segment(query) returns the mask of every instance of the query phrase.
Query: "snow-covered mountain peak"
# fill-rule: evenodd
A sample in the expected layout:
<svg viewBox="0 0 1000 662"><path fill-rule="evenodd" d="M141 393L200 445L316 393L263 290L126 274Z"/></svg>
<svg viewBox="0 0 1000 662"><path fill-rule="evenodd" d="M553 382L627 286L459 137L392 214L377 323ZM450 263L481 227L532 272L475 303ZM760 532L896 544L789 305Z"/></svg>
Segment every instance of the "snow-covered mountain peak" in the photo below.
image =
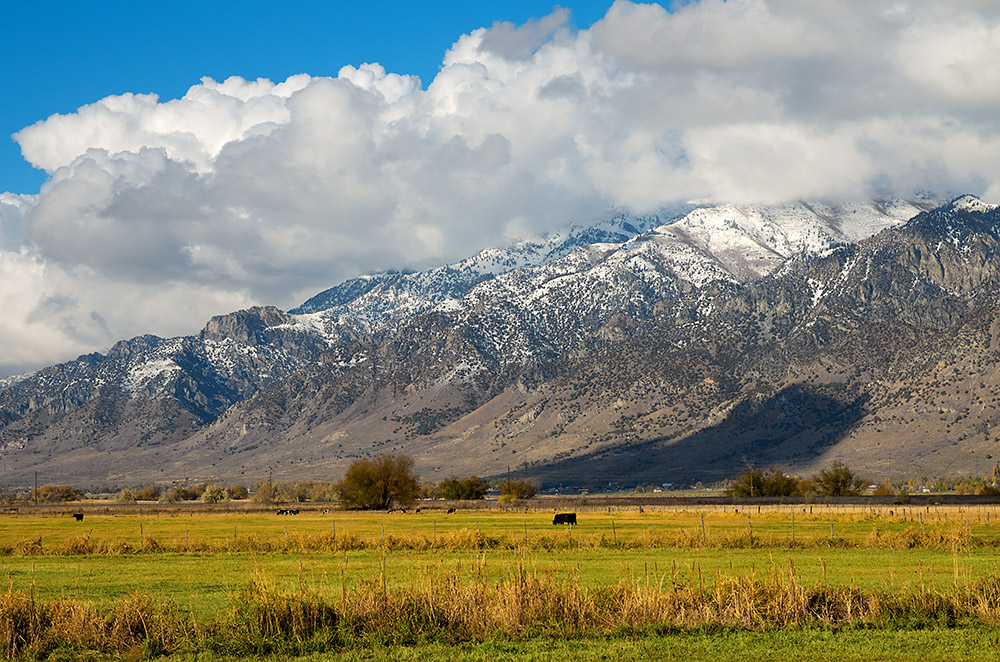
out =
<svg viewBox="0 0 1000 662"><path fill-rule="evenodd" d="M970 194L966 194L955 199L948 205L948 209L954 211L960 211L986 213L997 209L1000 205L987 203L975 196Z"/></svg>
<svg viewBox="0 0 1000 662"><path fill-rule="evenodd" d="M838 244L853 243L890 227L901 226L909 219L924 210L924 203L894 199L889 200L842 203L818 202L801 202L768 206L744 206L728 205L698 208L670 223L652 230L662 244L685 244L697 248L738 281L752 280L768 274L789 257L802 253L821 253Z"/></svg>
<svg viewBox="0 0 1000 662"><path fill-rule="evenodd" d="M847 203L801 202L773 206L725 205L713 207L683 204L642 216L618 212L592 225L572 225L543 237L521 241L508 246L485 249L465 260L419 272L385 272L351 279L320 293L289 313L297 316L319 314L319 319L302 319L303 323L332 340L345 325L377 333L415 314L435 308L447 311L507 292L533 299L535 287L550 290L552 279L613 279L627 272L659 291L674 291L675 285L666 285L664 280L700 287L712 281L749 282L772 272L791 256L803 253L821 253L843 243L852 243L890 227L899 226L928 207L926 202L895 199Z"/></svg>

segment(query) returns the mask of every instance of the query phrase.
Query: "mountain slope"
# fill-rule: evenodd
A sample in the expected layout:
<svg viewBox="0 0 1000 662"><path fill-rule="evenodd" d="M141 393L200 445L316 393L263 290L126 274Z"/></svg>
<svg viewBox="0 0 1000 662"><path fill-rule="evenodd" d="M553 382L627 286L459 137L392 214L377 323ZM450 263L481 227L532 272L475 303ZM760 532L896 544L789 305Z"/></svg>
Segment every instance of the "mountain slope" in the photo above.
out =
<svg viewBox="0 0 1000 662"><path fill-rule="evenodd" d="M509 465L552 482L565 481L719 479L738 471L747 460L804 469L838 457L884 473L982 470L992 462L982 444L996 444L995 437L973 444L965 424L940 430L925 419L926 433L946 436L932 443L947 459L922 453L905 437L908 424L895 412L900 447L882 449L885 412L927 396L945 371L975 364L983 385L972 385L973 398L995 402L997 379L989 362L970 359L994 351L990 333L969 334L967 325L995 317L998 273L997 210L972 213L955 204L851 246L840 247L823 256L797 256L769 277L746 284L718 281L655 304L650 318L642 321L617 313L563 353L537 353L514 367L488 362L498 342L483 347L463 340L482 337L491 323L475 315L441 318L440 311L417 318L397 337L408 342L382 346L364 367L311 366L280 387L295 395L295 404L244 429L238 425L273 396L271 388L232 409L224 419L188 442L192 448L222 448L238 457L247 444L259 449L272 436L293 447L302 465L333 464L381 450L413 452L430 476L439 477L456 470L498 475ZM972 426L993 426L991 409L976 420L959 419Z"/></svg>
<svg viewBox="0 0 1000 662"><path fill-rule="evenodd" d="M968 197L903 223L927 203L799 204L775 208L702 208L668 219L618 217L601 226L499 251L486 251L460 264L413 274L383 274L357 279L316 296L291 314L259 308L214 319L198 337L165 340L147 337L121 343L109 352L48 369L0 389L0 445L12 477L36 468L78 480L256 479L265 465L290 478L336 477L351 459L388 451L412 453L428 480L466 471L495 476L510 466L552 482L719 479L739 470L747 460L803 469L834 457L854 458L875 469L923 471L936 466L976 472L987 454L967 430L992 425L989 409L951 421L942 434L963 440L938 450L950 459L925 457L911 447L903 403L922 402L946 369L974 364L956 354L928 363L940 342L975 354L992 351L985 332L962 331L976 319L989 319L997 284L997 208ZM890 411L902 446L876 452ZM989 367L978 366L983 386L968 382L977 399L991 399Z"/></svg>

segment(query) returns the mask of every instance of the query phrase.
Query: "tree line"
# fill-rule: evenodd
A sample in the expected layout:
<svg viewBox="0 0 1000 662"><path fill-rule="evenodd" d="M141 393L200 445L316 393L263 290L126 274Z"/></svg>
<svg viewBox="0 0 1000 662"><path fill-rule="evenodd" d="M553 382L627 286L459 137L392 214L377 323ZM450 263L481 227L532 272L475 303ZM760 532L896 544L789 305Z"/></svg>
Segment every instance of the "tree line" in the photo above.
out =
<svg viewBox="0 0 1000 662"><path fill-rule="evenodd" d="M788 475L774 467L767 472L749 466L740 478L735 480L727 491L729 495L737 497L772 497L817 495L824 496L854 496L862 494L868 486L868 481L858 476L842 462L837 462L808 478L802 478Z"/></svg>
<svg viewBox="0 0 1000 662"><path fill-rule="evenodd" d="M482 500L491 489L499 488L501 502L533 498L539 487L532 480L508 479L491 483L475 475L462 478L452 476L435 485L421 483L414 469L414 460L406 455L385 454L371 459L357 459L348 468L343 479L338 482L316 481L260 481L251 488L240 484L228 486L210 483L161 489L153 486L120 489L105 485L97 489L97 493L114 494L117 501L124 503L146 502L173 503L188 501L215 503L243 500L264 503L339 502L346 509L380 510L410 506L421 498L438 498L452 500ZM83 500L86 495L80 489L67 485L44 485L28 493L16 494L7 490L0 494L0 501L11 503L62 503Z"/></svg>
<svg viewBox="0 0 1000 662"><path fill-rule="evenodd" d="M406 455L385 454L372 458L353 461L340 482L312 481L262 481L250 488L244 485L205 484L161 489L155 487L125 488L117 492L117 499L122 502L153 501L168 503L198 500L209 504L248 499L260 503L338 502L346 509L378 510L409 507L419 499L482 500L492 488L499 490L501 504L531 498L537 495L538 485L532 480L507 478L490 482L475 475L464 477L452 476L435 485L420 482L412 458ZM842 462L836 462L807 479L789 475L773 467L766 472L750 466L725 491L733 497L850 496L862 494L868 488L868 481L858 476ZM31 493L16 495L8 490L0 492L0 501L54 503L80 500L85 496L81 490L67 485L44 485ZM1000 489L985 481L969 487L968 493L998 494ZM905 487L896 492L888 483L874 488L875 495L906 495ZM111 488L103 485L103 492L113 492Z"/></svg>

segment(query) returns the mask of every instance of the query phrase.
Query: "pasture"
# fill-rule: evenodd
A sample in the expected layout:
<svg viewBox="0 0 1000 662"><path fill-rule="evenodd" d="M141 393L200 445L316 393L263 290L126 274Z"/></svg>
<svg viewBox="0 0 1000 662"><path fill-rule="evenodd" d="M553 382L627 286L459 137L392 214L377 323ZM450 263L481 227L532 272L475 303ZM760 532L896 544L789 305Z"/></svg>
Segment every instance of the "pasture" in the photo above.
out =
<svg viewBox="0 0 1000 662"><path fill-rule="evenodd" d="M70 510L24 508L0 515L0 567L9 587L0 615L0 634L13 637L19 596L30 597L31 605L73 605L90 610L97 621L143 597L145 608L175 628L148 655L197 656L207 650L219 655L336 653L347 660L395 650L397 658L498 659L507 648L510 657L596 659L591 653L650 659L708 656L735 660L761 646L773 651L795 640L784 659L795 659L794 650L823 650L846 659L871 659L873 641L884 641L887 658L911 645L954 660L954 647L970 638L994 637L1000 601L1000 526L997 506L728 506L577 508L577 525L552 525L554 513L538 503L529 511L423 509L420 513L367 513L314 509L287 516L239 508L208 512L189 506L118 509L113 506L84 508L84 521L73 520ZM74 644L123 654L132 648L105 634L101 644ZM226 628L247 633L239 646L218 643ZM36 655L27 639L7 654ZM855 628L866 628L869 634L852 638Z"/></svg>

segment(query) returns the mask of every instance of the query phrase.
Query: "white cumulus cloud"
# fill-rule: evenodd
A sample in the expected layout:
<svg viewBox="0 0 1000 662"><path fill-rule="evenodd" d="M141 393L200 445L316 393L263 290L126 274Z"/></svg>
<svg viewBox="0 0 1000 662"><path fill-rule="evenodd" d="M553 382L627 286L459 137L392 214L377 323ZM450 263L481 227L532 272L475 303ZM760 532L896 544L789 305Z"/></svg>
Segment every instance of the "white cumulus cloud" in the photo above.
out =
<svg viewBox="0 0 1000 662"><path fill-rule="evenodd" d="M41 121L14 134L26 160L50 174L37 196L6 194L0 199L0 270L5 280L5 318L0 324L0 372L65 359L140 332L191 333L210 315L257 302L290 307L324 287L364 271L436 264L518 236L606 215L610 207L646 212L679 200L749 203L929 190L964 190L1000 201L1000 14L994 3L842 0L701 0L673 8L619 1L590 30L572 30L566 9L520 26L502 22L461 35L443 57L440 73L426 84L373 63L344 65L335 76L294 76L285 81L204 78L178 100L125 92Z"/></svg>

